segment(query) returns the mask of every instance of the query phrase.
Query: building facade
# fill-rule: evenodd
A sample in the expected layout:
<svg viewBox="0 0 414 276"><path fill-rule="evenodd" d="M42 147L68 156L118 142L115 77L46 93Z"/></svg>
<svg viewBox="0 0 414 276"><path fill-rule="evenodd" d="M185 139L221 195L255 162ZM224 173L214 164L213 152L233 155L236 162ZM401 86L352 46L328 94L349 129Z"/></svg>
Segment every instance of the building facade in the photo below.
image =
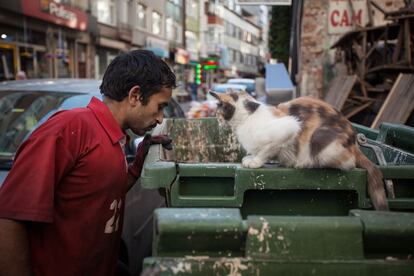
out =
<svg viewBox="0 0 414 276"><path fill-rule="evenodd" d="M79 77L92 77L93 65L90 58L93 53L93 35L97 33L93 19L88 12L88 1L72 1L73 3L66 1L40 0L28 0L12 1L0 0L0 14L2 21L0 28L1 37L0 42L1 67L0 74L0 80L14 79L15 74L19 71L24 71L29 78L56 78Z"/></svg>
<svg viewBox="0 0 414 276"><path fill-rule="evenodd" d="M264 62L265 54L261 48L263 44L262 29L255 21L257 15L247 12L245 8L235 4L235 1L223 1L209 0L207 12L208 20L208 33L206 38L206 42L208 55L220 57L220 67L225 77L252 77L257 75L260 63Z"/></svg>
<svg viewBox="0 0 414 276"><path fill-rule="evenodd" d="M102 78L108 64L121 52L136 49L148 49L164 59L174 70L181 89L185 89L188 83L195 81L196 67L213 58L221 62L214 74L221 77L252 76L257 74L258 66L263 60L266 51L263 30L260 19L260 13L249 12L228 0L18 0L14 1L0 0L0 14L2 23L0 27L1 80L14 79L17 72L23 69L29 78Z"/></svg>

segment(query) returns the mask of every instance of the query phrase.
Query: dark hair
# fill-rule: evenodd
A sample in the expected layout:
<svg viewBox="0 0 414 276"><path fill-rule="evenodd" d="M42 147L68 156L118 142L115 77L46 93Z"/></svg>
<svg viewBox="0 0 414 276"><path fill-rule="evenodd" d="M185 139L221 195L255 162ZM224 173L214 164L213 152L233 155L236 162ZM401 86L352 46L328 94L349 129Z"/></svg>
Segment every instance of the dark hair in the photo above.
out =
<svg viewBox="0 0 414 276"><path fill-rule="evenodd" d="M150 96L159 92L163 87L174 88L176 87L176 79L175 75L164 61L148 50L135 50L129 52L123 53L117 56L109 65L105 71L100 89L101 94L111 99L118 101L122 101L128 94L131 88L136 85L140 87L141 95L140 100L144 105L148 103Z"/></svg>

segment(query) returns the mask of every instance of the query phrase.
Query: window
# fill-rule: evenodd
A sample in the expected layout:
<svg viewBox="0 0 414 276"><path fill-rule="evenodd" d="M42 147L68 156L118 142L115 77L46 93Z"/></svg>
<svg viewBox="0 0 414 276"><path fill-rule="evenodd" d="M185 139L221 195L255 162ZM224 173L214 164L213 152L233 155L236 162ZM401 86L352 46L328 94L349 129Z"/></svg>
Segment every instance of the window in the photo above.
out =
<svg viewBox="0 0 414 276"><path fill-rule="evenodd" d="M115 0L98 0L97 5L97 11L98 13L97 18L99 22L105 23L111 25L116 25L116 5Z"/></svg>
<svg viewBox="0 0 414 276"><path fill-rule="evenodd" d="M176 29L174 25L174 22L172 18L167 18L166 21L166 35L168 40L174 40L176 36Z"/></svg>
<svg viewBox="0 0 414 276"><path fill-rule="evenodd" d="M195 52L197 55L198 47L198 40L196 34L196 33L189 31L185 31L186 40L187 44L187 50Z"/></svg>
<svg viewBox="0 0 414 276"><path fill-rule="evenodd" d="M137 23L138 27L142 28L146 28L146 7L144 5L138 4L137 7L137 18L138 16Z"/></svg>
<svg viewBox="0 0 414 276"><path fill-rule="evenodd" d="M249 32L247 32L247 40L246 41L250 43L252 42L252 34Z"/></svg>
<svg viewBox="0 0 414 276"><path fill-rule="evenodd" d="M232 24L228 22L225 23L226 34L230 36L234 36L235 30L236 27Z"/></svg>
<svg viewBox="0 0 414 276"><path fill-rule="evenodd" d="M181 24L183 18L184 17L180 15L182 14L181 1L173 1L169 0L166 4L166 7L165 12L167 17L172 17L174 21L175 21Z"/></svg>
<svg viewBox="0 0 414 276"><path fill-rule="evenodd" d="M186 3L186 15L191 16L189 17L197 18L197 8L198 6L196 1L194 0L187 0Z"/></svg>
<svg viewBox="0 0 414 276"><path fill-rule="evenodd" d="M241 53L240 52L236 50L235 53L236 54L235 57L235 62L240 63L240 55Z"/></svg>
<svg viewBox="0 0 414 276"><path fill-rule="evenodd" d="M162 26L161 21L161 17L160 13L153 11L152 14L152 30L153 34L155 34L160 35L161 33Z"/></svg>
<svg viewBox="0 0 414 276"><path fill-rule="evenodd" d="M233 62L233 53L234 51L233 50L229 48L228 51L228 60L229 62Z"/></svg>

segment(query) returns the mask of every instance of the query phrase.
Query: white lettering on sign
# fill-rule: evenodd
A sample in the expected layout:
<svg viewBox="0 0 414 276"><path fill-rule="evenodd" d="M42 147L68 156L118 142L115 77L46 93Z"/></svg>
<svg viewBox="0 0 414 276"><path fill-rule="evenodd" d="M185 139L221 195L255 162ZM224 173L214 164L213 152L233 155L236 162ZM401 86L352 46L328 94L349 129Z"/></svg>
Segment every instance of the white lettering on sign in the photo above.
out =
<svg viewBox="0 0 414 276"><path fill-rule="evenodd" d="M367 13L367 0L330 0L329 6L328 25L328 32L331 34L339 34L353 30L354 30L357 25L364 27L367 23L368 14ZM353 8L352 10L349 2L351 2Z"/></svg>
<svg viewBox="0 0 414 276"><path fill-rule="evenodd" d="M65 9L66 8L62 5L57 4L59 3L54 2L50 2L49 5L49 13L65 20L74 22L76 25L77 18L76 14L73 12L69 10Z"/></svg>

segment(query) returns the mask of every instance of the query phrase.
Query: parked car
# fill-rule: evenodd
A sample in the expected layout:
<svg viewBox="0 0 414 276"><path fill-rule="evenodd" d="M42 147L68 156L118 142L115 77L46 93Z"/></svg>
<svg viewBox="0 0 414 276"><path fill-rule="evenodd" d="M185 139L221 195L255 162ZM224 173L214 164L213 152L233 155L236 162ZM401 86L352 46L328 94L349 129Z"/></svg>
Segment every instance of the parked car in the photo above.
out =
<svg viewBox="0 0 414 276"><path fill-rule="evenodd" d="M13 81L0 83L0 188L11 167L18 146L39 126L57 111L86 106L93 96L102 99L99 89L101 81L90 79L40 79L36 80ZM142 259L150 254L152 231L152 212L156 207L164 206L165 200L158 192L149 190L142 190L139 185L134 185L127 195L120 256L120 260L128 266L132 275L139 275L142 265ZM169 105L164 111L165 117L185 117L184 112L176 101L172 99ZM132 160L135 154L135 149L133 141L127 148L127 159Z"/></svg>
<svg viewBox="0 0 414 276"><path fill-rule="evenodd" d="M256 91L255 85L255 81L254 79L244 78L232 78L234 79L230 79L226 82L229 84L234 84L245 85L246 87L246 91L250 94L255 97L256 96L255 89Z"/></svg>
<svg viewBox="0 0 414 276"><path fill-rule="evenodd" d="M230 90L239 91L246 91L247 87L246 85L236 84L231 84L225 83L223 84L219 84L213 85L211 90L218 93L225 93ZM216 99L208 93L207 94L207 100L213 100L215 101Z"/></svg>

